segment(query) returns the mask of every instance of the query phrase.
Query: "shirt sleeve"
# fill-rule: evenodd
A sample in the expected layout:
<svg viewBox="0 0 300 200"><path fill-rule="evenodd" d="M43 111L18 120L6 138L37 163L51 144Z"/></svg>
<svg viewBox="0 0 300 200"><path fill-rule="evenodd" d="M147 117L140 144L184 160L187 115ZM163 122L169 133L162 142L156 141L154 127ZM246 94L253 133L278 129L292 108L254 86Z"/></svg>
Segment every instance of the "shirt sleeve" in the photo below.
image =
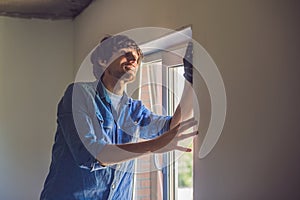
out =
<svg viewBox="0 0 300 200"><path fill-rule="evenodd" d="M94 113L92 116L89 111L90 102L93 100L93 95L89 95L82 85L78 84L71 84L67 89L62 100L59 105L58 112L58 124L62 131L65 140L75 161L79 166L79 167L93 171L98 169L103 168L100 164L96 159L96 157L100 152L107 142L105 138L106 134L102 127L101 129L100 123L95 124L95 119L97 118Z"/></svg>
<svg viewBox="0 0 300 200"><path fill-rule="evenodd" d="M140 133L140 138L147 139L151 139L159 136L170 129L170 124L172 117L170 116L158 115L152 112L147 108L143 105L141 101L137 101L133 107L137 110L133 111L131 117L139 127Z"/></svg>

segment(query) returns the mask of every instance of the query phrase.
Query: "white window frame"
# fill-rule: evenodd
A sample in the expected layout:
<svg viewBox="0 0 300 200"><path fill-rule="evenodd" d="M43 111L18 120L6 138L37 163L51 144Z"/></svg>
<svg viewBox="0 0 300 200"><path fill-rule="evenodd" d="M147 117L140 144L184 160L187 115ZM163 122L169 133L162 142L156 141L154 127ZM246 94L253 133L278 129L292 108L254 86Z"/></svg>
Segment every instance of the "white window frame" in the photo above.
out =
<svg viewBox="0 0 300 200"><path fill-rule="evenodd" d="M163 85L168 85L169 77L167 77L169 68L179 65L182 65L182 58L179 59L168 54L163 52L162 50L174 51L178 51L178 55L183 55L182 52L184 46L192 37L192 31L190 26L180 29L182 30L172 32L164 36L151 41L140 45L145 57L143 62L145 63L152 62L156 60L162 60L162 66L164 66L162 69L163 76L168 78L164 79ZM163 200L177 200L177 191L175 187L177 187L177 182L178 178L176 173L178 169L177 162L172 165L168 165L168 176L172 177L169 181L167 191L167 195L163 194ZM170 111L173 106L169 104L168 94L164 97L165 101L163 106L166 107ZM134 94L133 93L133 98L139 98L139 92ZM140 78L140 74L138 74L137 80L141 79ZM136 81L134 84L139 84L139 81ZM137 89L136 85L132 87ZM173 115L170 112L166 114ZM130 91L130 87L126 89Z"/></svg>

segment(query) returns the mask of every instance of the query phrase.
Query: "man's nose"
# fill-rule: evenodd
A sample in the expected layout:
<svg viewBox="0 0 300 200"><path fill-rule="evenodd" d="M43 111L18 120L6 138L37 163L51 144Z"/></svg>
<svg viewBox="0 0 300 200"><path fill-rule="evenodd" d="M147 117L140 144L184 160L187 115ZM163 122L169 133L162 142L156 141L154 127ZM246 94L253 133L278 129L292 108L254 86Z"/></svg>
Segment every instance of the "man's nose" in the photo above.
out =
<svg viewBox="0 0 300 200"><path fill-rule="evenodd" d="M137 60L136 59L132 53L130 52L129 52L125 54L125 56L128 62L133 63Z"/></svg>

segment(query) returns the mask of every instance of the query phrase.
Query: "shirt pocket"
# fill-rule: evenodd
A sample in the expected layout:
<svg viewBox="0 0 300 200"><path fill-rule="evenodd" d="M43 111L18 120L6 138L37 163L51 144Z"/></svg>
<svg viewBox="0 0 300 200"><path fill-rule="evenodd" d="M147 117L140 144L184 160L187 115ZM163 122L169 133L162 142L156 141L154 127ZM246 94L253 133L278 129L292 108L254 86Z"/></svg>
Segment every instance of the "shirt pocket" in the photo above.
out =
<svg viewBox="0 0 300 200"><path fill-rule="evenodd" d="M123 125L122 123L121 129L124 133L131 137L133 142L137 141L138 137L139 139L140 129L141 125L140 127L141 119L143 118L131 118L130 116L125 119L124 120Z"/></svg>
<svg viewBox="0 0 300 200"><path fill-rule="evenodd" d="M96 112L97 119L98 121L98 126L99 124L102 130L103 131L101 131L103 135L101 137L105 136L104 137L105 139L108 143L112 143L113 139L114 122L113 118L108 116L104 116L104 117L98 112Z"/></svg>

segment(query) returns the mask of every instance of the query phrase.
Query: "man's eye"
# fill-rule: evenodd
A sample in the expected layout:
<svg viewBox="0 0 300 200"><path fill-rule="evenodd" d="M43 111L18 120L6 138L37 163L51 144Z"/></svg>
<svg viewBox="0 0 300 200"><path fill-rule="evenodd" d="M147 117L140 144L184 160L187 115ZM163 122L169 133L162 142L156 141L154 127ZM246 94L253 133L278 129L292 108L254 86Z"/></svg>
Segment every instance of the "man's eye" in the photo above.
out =
<svg viewBox="0 0 300 200"><path fill-rule="evenodd" d="M127 57L133 56L131 52L127 52L123 55Z"/></svg>
<svg viewBox="0 0 300 200"><path fill-rule="evenodd" d="M136 59L132 53L133 52L128 52L123 55L129 60L136 60Z"/></svg>

